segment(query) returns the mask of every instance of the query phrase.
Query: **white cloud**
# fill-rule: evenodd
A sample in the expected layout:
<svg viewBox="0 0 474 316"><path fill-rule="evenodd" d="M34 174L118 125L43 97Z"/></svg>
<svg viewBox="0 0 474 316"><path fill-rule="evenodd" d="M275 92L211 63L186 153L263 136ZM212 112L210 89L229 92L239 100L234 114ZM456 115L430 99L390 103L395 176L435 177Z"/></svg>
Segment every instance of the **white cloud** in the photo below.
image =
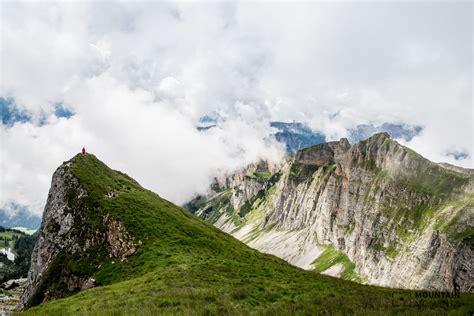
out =
<svg viewBox="0 0 474 316"><path fill-rule="evenodd" d="M13 200L39 213L44 203L51 175L60 162L69 158L84 145L113 167L124 171L165 197L180 203L207 186L213 173L232 169L262 157L278 158L282 148L262 140L270 132L267 122L271 120L306 121L333 140L346 135L347 129L361 123L394 121L425 126L424 132L407 144L430 159L473 167L472 92L472 4L468 3L259 3L174 3L152 2L125 3L101 2L95 3L61 2L57 3L5 2L1 4L0 79L0 96L14 98L18 106L38 117L52 114L54 103L63 102L77 114L68 120L49 117L48 124L18 123L10 128L1 127L1 167L0 208ZM200 116L214 111L227 119L220 127L203 133L197 132L194 125ZM469 152L470 158L457 161L447 152Z"/></svg>
<svg viewBox="0 0 474 316"><path fill-rule="evenodd" d="M260 159L278 160L283 154L283 148L277 144L268 144L264 138L270 129L262 123L253 125L242 119L238 119L226 122L219 128L205 133L198 132L192 119L182 115L179 109L169 106L166 101L154 101L154 93L139 89L132 90L107 74L90 79L75 87L67 96L66 101L71 104L75 104L76 115L68 119L53 119L46 125L41 127L29 122L17 124L10 128L2 127L2 155L0 160L2 175L0 205L7 205L13 201L39 213L42 208L53 171L61 162L70 158L84 146L110 166L128 173L134 177L145 186L154 190L161 195L178 203L182 203L190 199L195 193L204 192L212 179L212 175L222 172L229 172L250 162ZM251 112L252 108L243 104L239 106Z"/></svg>

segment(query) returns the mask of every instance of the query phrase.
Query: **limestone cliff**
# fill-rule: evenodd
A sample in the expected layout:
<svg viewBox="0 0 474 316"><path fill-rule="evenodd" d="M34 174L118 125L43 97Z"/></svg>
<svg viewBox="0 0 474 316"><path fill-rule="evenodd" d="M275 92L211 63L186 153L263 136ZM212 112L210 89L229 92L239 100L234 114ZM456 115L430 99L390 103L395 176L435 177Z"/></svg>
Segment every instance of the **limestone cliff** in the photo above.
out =
<svg viewBox="0 0 474 316"><path fill-rule="evenodd" d="M100 268L103 258L110 258L114 260L125 260L136 251L138 244L126 230L122 223L103 210L99 204L90 202L89 196L98 192L88 192L71 170L71 166L75 160L88 158L78 155L70 161L64 163L55 171L44 212L38 240L33 250L30 269L28 275L28 283L21 299L23 307L36 305L44 301L65 296L95 286L95 280L90 276ZM106 198L111 198L118 193L111 191Z"/></svg>
<svg viewBox="0 0 474 316"><path fill-rule="evenodd" d="M393 140L385 133L381 133L352 146L346 139L314 146L300 150L291 158L272 168L263 162L253 165L219 182L217 193L207 197L200 197L187 205L192 211L255 248L278 256L300 267L363 282L385 286L403 288L472 292L474 277L472 266L474 259L474 174L471 170L431 162Z"/></svg>

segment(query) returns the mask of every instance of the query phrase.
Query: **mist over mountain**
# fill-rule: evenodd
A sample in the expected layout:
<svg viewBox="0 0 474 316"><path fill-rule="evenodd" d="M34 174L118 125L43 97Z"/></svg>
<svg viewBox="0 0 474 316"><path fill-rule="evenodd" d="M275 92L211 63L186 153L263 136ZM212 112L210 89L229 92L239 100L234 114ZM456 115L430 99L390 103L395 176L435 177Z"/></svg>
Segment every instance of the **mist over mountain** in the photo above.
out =
<svg viewBox="0 0 474 316"><path fill-rule="evenodd" d="M217 177L212 187L213 191L209 196L200 196L186 205L190 211L258 250L278 256L299 267L359 282L398 288L472 292L474 252L474 237L472 229L474 225L474 170L431 162L410 149L391 139L387 133L380 133L352 145L347 139L315 145L298 150L296 154L276 164L264 161L253 164L226 177Z"/></svg>
<svg viewBox="0 0 474 316"><path fill-rule="evenodd" d="M261 159L278 160L285 151L294 152L299 148L325 140L331 141L346 137L352 144L376 132L387 131L396 139L433 161L473 168L472 127L472 11L470 2L427 2L399 3L393 2L341 3L304 2L264 3L229 2L208 4L161 2L43 2L27 3L8 1L2 4L1 17L2 52L2 75L0 79L1 146L0 165L0 209L7 209L13 202L38 217L42 214L51 174L59 161L65 160L83 147L103 157L114 167L125 171L168 199L180 205L209 185L216 172L229 173ZM199 118L215 114L226 121L217 129L204 133L195 128ZM289 131L271 127L269 122L302 123L312 130ZM186 157L194 157L190 165Z"/></svg>
<svg viewBox="0 0 474 316"><path fill-rule="evenodd" d="M270 126L275 128L279 131L271 135L276 138L276 140L285 144L286 150L289 153L294 153L298 150L302 148L317 144L323 143L326 141L326 137L322 133L312 130L303 123L294 122L290 123L280 122L270 122Z"/></svg>
<svg viewBox="0 0 474 316"><path fill-rule="evenodd" d="M0 209L0 225L6 227L24 227L30 229L38 229L41 223L41 217L27 210L26 208L16 204L10 204L7 209Z"/></svg>
<svg viewBox="0 0 474 316"><path fill-rule="evenodd" d="M268 136L274 137L278 141L284 144L287 152L292 154L296 153L299 149L326 142L327 137L321 132L310 128L307 123L299 122L287 122L273 121L268 124L278 131ZM356 143L369 137L376 133L385 132L389 133L395 139L401 139L405 141L410 141L424 129L420 126L403 124L399 123L385 123L378 125L372 124L361 124L347 130L348 138L351 143ZM199 119L199 126L196 128L200 131L206 131L217 126L223 119L218 116L206 115ZM456 157L462 157L460 154Z"/></svg>
<svg viewBox="0 0 474 316"><path fill-rule="evenodd" d="M0 247L0 315L130 315L471 315L474 310L474 250L473 15L473 3L469 1L69 1L13 1L0 1Z"/></svg>

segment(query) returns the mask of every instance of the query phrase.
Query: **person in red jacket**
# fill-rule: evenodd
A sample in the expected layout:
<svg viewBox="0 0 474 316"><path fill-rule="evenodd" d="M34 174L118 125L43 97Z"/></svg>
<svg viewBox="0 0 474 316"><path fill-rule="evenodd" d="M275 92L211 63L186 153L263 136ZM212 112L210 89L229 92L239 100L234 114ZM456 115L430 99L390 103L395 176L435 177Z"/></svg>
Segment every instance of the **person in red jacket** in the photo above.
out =
<svg viewBox="0 0 474 316"><path fill-rule="evenodd" d="M85 147L83 147L82 150L82 155L84 156L86 153Z"/></svg>

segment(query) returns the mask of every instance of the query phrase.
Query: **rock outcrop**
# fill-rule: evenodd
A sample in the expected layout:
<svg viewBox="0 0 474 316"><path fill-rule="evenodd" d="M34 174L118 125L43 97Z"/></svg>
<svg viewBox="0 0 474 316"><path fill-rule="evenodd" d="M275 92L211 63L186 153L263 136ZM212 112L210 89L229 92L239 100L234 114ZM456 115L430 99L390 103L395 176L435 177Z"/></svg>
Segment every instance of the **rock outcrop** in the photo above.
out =
<svg viewBox="0 0 474 316"><path fill-rule="evenodd" d="M120 221L113 218L101 209L100 205L90 202L88 198L90 194L78 180L69 168L75 159L84 159L79 155L69 161L64 163L55 171L44 212L38 240L33 250L27 285L21 299L22 306L26 307L39 304L44 301L69 295L95 286L95 281L91 276L100 266L102 258L115 258L119 260L125 260L136 251L138 244L128 232Z"/></svg>
<svg viewBox="0 0 474 316"><path fill-rule="evenodd" d="M294 157L286 160L274 170L264 169L264 173L253 164L231 176L219 186L219 192L192 202L188 205L192 211L255 248L278 256L305 269L322 268L323 259L337 253L340 260L334 260L334 268L324 266L327 273L371 284L400 288L472 292L474 280L474 238L472 230L474 223L474 173L470 170L431 162L393 140L385 133L381 133L352 146L346 139L313 146L298 151Z"/></svg>

